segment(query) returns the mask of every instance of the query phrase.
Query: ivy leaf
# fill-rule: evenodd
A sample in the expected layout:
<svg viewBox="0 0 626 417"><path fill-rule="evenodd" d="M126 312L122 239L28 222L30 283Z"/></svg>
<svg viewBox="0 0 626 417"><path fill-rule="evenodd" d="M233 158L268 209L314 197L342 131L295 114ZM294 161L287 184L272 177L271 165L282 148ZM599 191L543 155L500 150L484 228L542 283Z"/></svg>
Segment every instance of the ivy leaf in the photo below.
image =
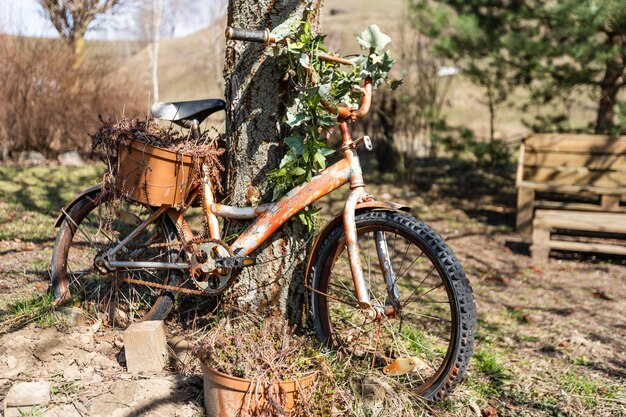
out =
<svg viewBox="0 0 626 417"><path fill-rule="evenodd" d="M301 137L297 136L291 136L284 139L285 144L297 155L302 155L304 151L304 145L303 140Z"/></svg>
<svg viewBox="0 0 626 417"><path fill-rule="evenodd" d="M382 50L391 40L391 38L382 32L379 27L375 24L371 25L356 38L363 49L372 49L376 51Z"/></svg>
<svg viewBox="0 0 626 417"><path fill-rule="evenodd" d="M323 84L319 85L318 94L322 97L326 96L330 90L331 88L331 84L329 83L325 83L327 84Z"/></svg>
<svg viewBox="0 0 626 417"><path fill-rule="evenodd" d="M402 79L398 80L394 79L389 82L390 87L392 91L396 89L401 85L402 85L404 80Z"/></svg>
<svg viewBox="0 0 626 417"><path fill-rule="evenodd" d="M292 34L297 28L300 23L301 22L297 19L293 17L291 19L287 19L282 23L274 28L271 32L276 38L277 42L282 40Z"/></svg>
<svg viewBox="0 0 626 417"><path fill-rule="evenodd" d="M285 166L294 161L298 158L297 157L293 152L287 152L284 157L283 157L279 166L280 170L275 174L278 176L282 176L286 175L287 171L284 168Z"/></svg>
<svg viewBox="0 0 626 417"><path fill-rule="evenodd" d="M304 67L305 68L310 68L310 59L308 54L306 53L302 53L300 56L299 61L300 65Z"/></svg>
<svg viewBox="0 0 626 417"><path fill-rule="evenodd" d="M382 62L382 57L374 53L373 53L368 56L373 64L378 64Z"/></svg>
<svg viewBox="0 0 626 417"><path fill-rule="evenodd" d="M325 157L321 152L317 152L314 156L314 162L317 163L320 169L324 169L326 165Z"/></svg>
<svg viewBox="0 0 626 417"><path fill-rule="evenodd" d="M307 172L301 167L294 167L290 172L292 175L297 176L303 175Z"/></svg>
<svg viewBox="0 0 626 417"><path fill-rule="evenodd" d="M305 122L311 120L311 114L301 113L294 114L290 112L287 113L287 118L286 122L290 127L294 127L299 126Z"/></svg>
<svg viewBox="0 0 626 417"><path fill-rule="evenodd" d="M322 147L319 151L320 154L325 157L335 153L335 150L331 148L326 147Z"/></svg>

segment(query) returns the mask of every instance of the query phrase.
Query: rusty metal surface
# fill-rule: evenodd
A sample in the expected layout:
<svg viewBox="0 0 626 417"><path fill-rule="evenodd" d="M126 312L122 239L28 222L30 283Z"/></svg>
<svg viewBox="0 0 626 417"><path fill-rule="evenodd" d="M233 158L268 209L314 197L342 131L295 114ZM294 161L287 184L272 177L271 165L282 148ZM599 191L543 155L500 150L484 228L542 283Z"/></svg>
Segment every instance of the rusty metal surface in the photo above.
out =
<svg viewBox="0 0 626 417"><path fill-rule="evenodd" d="M349 120L354 121L365 116L369 111L371 106L372 84L372 80L368 77L364 83L364 92L361 103L361 106L357 109L345 106L338 105L336 106L324 99L320 101L326 110L333 114L336 114L340 120Z"/></svg>
<svg viewBox="0 0 626 417"><path fill-rule="evenodd" d="M313 178L307 183L292 190L272 205L270 209L262 213L252 225L246 229L232 245L234 252L239 256L246 256L259 246L275 231L303 208L345 184L349 181L351 168L347 160L343 159L324 170L321 174Z"/></svg>
<svg viewBox="0 0 626 417"><path fill-rule="evenodd" d="M318 58L329 62L333 62L345 65L353 66L354 62L344 58L330 54L318 53L317 56Z"/></svg>
<svg viewBox="0 0 626 417"><path fill-rule="evenodd" d="M323 227L318 234L312 247L307 264L305 282L308 282L308 275L312 264L314 255L319 249L321 245L330 233L342 224L343 218L343 211L334 214L336 215L327 223ZM357 213L368 210L379 210L402 211L410 212L410 207L399 203L391 202L384 202L374 200L357 204L355 211Z"/></svg>
<svg viewBox="0 0 626 417"><path fill-rule="evenodd" d="M259 216L263 213L271 209L274 204L264 204L254 207L236 207L215 203L211 205L211 209L214 214L224 217L234 219L252 219Z"/></svg>
<svg viewBox="0 0 626 417"><path fill-rule="evenodd" d="M369 293L366 284L359 256L360 250L358 244L358 240L355 219L355 211L357 204L368 197L363 187L358 187L351 192L346 202L343 217L343 221L346 237L346 246L356 295L361 308L371 308Z"/></svg>
<svg viewBox="0 0 626 417"><path fill-rule="evenodd" d="M62 223L66 216L66 213L69 213L73 206L81 199L85 196L90 195L88 194L94 193L93 198L96 198L100 193L102 188L102 184L98 184L83 191L78 195L64 207L61 211L54 224L54 226L58 228Z"/></svg>
<svg viewBox="0 0 626 417"><path fill-rule="evenodd" d="M202 206L205 217L205 219L209 229L209 236L213 239L221 239L221 236L219 224L217 217L213 214L211 205L214 203L214 199L212 189L209 173L209 169L206 161L202 166L202 171L203 173L201 190Z"/></svg>

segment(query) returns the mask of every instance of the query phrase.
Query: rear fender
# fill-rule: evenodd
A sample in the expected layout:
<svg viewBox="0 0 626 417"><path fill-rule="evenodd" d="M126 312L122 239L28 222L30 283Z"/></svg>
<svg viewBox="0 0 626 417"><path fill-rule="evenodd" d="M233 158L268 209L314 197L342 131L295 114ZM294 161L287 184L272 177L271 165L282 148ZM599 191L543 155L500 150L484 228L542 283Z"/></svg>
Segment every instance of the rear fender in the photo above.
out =
<svg viewBox="0 0 626 417"><path fill-rule="evenodd" d="M310 253L305 274L305 283L309 284L309 279L310 269L314 260L314 256L320 248L326 238L336 227L340 227L343 223L343 211L341 211L330 221L323 227L317 237ZM400 211L409 212L411 208L405 205L393 202L370 201L357 204L355 211L355 215L365 211L381 210L394 211Z"/></svg>
<svg viewBox="0 0 626 417"><path fill-rule="evenodd" d="M88 195L93 194L93 198L96 198L99 193L100 193L102 188L102 184L98 184L87 189L82 192L77 196L61 210L61 212L57 218L55 224L54 224L56 228L60 227L67 214L76 204L80 200L84 197Z"/></svg>

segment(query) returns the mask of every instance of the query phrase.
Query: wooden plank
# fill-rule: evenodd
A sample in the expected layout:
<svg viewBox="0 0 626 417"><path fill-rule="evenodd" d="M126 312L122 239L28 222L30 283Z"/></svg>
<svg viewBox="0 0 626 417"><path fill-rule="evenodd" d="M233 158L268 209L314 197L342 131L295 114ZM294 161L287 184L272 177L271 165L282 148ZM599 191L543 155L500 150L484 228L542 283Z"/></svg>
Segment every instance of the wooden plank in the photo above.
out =
<svg viewBox="0 0 626 417"><path fill-rule="evenodd" d="M584 167L591 170L626 171L626 154L591 154L587 153L583 154L573 153L545 152L527 151L524 154L524 166L529 167Z"/></svg>
<svg viewBox="0 0 626 417"><path fill-rule="evenodd" d="M550 232L550 228L542 225L535 221L533 223L532 240L532 244L530 249L532 258L537 261L548 261L550 246L549 248Z"/></svg>
<svg viewBox="0 0 626 417"><path fill-rule="evenodd" d="M611 205L603 206L599 204L585 203L573 202L555 201L540 199L542 200L535 200L534 204L534 208L569 210L579 211L608 212L626 213L626 207L619 206L619 196L602 196L609 198L615 198L618 203L617 205Z"/></svg>
<svg viewBox="0 0 626 417"><path fill-rule="evenodd" d="M549 242L549 248L554 249L576 251L601 253L619 255L626 255L626 246L615 245L595 243L591 243L568 241L553 240Z"/></svg>
<svg viewBox="0 0 626 417"><path fill-rule="evenodd" d="M516 228L519 233L528 236L531 234L535 194L535 189L524 187L519 187L517 193L517 201L516 224Z"/></svg>
<svg viewBox="0 0 626 417"><path fill-rule="evenodd" d="M568 193L589 192L597 194L616 195L626 196L626 187L602 187L583 185L550 184L530 181L525 181L520 182L519 186L535 189L536 191L559 192Z"/></svg>
<svg viewBox="0 0 626 417"><path fill-rule="evenodd" d="M626 136L621 136L616 138L612 138L608 136L598 135L556 134L536 134L525 139L526 149L528 151L532 150L539 151L543 150L547 151L551 151L593 153L610 153L617 154L626 153Z"/></svg>
<svg viewBox="0 0 626 417"><path fill-rule="evenodd" d="M523 180L523 170L525 162L525 144L523 140L520 145L520 149L519 153L518 164L516 174L516 187L519 187L520 184Z"/></svg>
<svg viewBox="0 0 626 417"><path fill-rule="evenodd" d="M535 218L533 226L538 225L548 228L556 228L572 230L592 231L612 233L626 233L626 214L622 213L591 212L577 211L549 210L540 210L535 210Z"/></svg>
<svg viewBox="0 0 626 417"><path fill-rule="evenodd" d="M618 196L602 195L601 198L601 206L604 211L619 211L620 209L620 197ZM626 207L623 208L626 209Z"/></svg>
<svg viewBox="0 0 626 417"><path fill-rule="evenodd" d="M525 167L523 176L526 181L535 182L546 183L558 185L572 185L585 186L623 188L626 187L626 171L596 171L583 168L568 168L570 167L557 168Z"/></svg>
<svg viewBox="0 0 626 417"><path fill-rule="evenodd" d="M159 371L163 369L168 359L168 352L165 334L165 327L163 321L145 321L131 324L124 332L123 335L125 355L127 367L129 372Z"/></svg>

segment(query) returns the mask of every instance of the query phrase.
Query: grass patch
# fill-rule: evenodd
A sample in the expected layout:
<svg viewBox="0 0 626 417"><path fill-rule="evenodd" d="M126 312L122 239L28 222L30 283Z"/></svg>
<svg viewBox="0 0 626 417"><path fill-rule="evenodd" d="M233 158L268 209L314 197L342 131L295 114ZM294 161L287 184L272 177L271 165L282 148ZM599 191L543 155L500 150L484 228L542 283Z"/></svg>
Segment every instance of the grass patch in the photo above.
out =
<svg viewBox="0 0 626 417"><path fill-rule="evenodd" d="M473 358L477 368L480 372L489 378L502 381L510 379L510 375L505 364L504 360L491 350L482 349L474 354Z"/></svg>
<svg viewBox="0 0 626 417"><path fill-rule="evenodd" d="M580 374L573 370L569 370L559 378L559 385L564 392L579 399L583 406L588 409L594 409L599 406L603 399L611 399L615 398L619 388L615 385L609 385L599 380L588 375Z"/></svg>
<svg viewBox="0 0 626 417"><path fill-rule="evenodd" d="M77 168L73 167L34 167L30 168L18 167L0 167L0 240L13 240L18 239L22 241L39 242L53 239L55 234L54 223L61 208L75 197L81 191L98 183L104 169L101 165L94 164Z"/></svg>
<svg viewBox="0 0 626 417"><path fill-rule="evenodd" d="M59 321L57 317L54 313L53 305L54 297L52 293L35 293L27 298L16 301L8 305L5 316L0 324L0 334L22 327L30 323L34 322L43 327L49 327L57 325Z"/></svg>

